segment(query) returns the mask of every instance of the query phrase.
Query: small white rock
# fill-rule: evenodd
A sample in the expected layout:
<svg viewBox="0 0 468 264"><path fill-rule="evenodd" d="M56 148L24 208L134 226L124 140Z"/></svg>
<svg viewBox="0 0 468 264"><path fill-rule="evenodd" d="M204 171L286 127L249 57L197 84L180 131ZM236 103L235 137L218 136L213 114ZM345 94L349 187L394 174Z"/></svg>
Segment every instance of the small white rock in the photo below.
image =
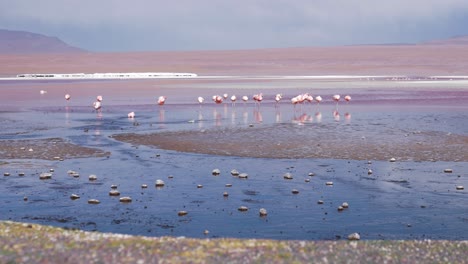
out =
<svg viewBox="0 0 468 264"><path fill-rule="evenodd" d="M292 192L294 194L298 194L299 192L300 191L296 189L292 189L291 193Z"/></svg>
<svg viewBox="0 0 468 264"><path fill-rule="evenodd" d="M326 185L330 186L333 185L333 182L331 181L327 182L326 181Z"/></svg>
<svg viewBox="0 0 468 264"><path fill-rule="evenodd" d="M464 186L460 185L458 185L457 187L456 185L456 190L464 190Z"/></svg>
<svg viewBox="0 0 468 264"><path fill-rule="evenodd" d="M184 216L188 214L188 212L186 211L179 211L178 214L178 216Z"/></svg>
<svg viewBox="0 0 468 264"><path fill-rule="evenodd" d="M238 177L241 178L245 179L248 178L248 174L246 173L240 173Z"/></svg>
<svg viewBox="0 0 468 264"><path fill-rule="evenodd" d="M141 188L147 188L148 187L147 184L143 184L142 183Z"/></svg>
<svg viewBox="0 0 468 264"><path fill-rule="evenodd" d="M51 173L41 173L39 177L39 179L43 180L46 179L51 179L52 175Z"/></svg>
<svg viewBox="0 0 468 264"><path fill-rule="evenodd" d="M305 179L305 182L310 182L310 179Z"/></svg>
<svg viewBox="0 0 468 264"><path fill-rule="evenodd" d="M261 208L260 210L259 208L259 215L262 216L266 216L268 213L266 209L265 208Z"/></svg>
<svg viewBox="0 0 468 264"><path fill-rule="evenodd" d="M370 168L368 171L368 175L371 175L373 172Z"/></svg>
<svg viewBox="0 0 468 264"><path fill-rule="evenodd" d="M90 181L94 181L97 180L97 176L93 174L90 174L92 175L88 175L90 176L88 177Z"/></svg>
<svg viewBox="0 0 468 264"><path fill-rule="evenodd" d="M310 177L315 176L315 173L310 172L309 174L308 172L308 176L312 176Z"/></svg>
<svg viewBox="0 0 468 264"><path fill-rule="evenodd" d="M4 175L5 176L10 176L10 173L9 172L5 172Z"/></svg>
<svg viewBox="0 0 468 264"><path fill-rule="evenodd" d="M197 188L203 188L203 185L199 184L198 183Z"/></svg>
<svg viewBox="0 0 468 264"><path fill-rule="evenodd" d="M451 173L454 171L451 169L444 169L444 172L447 173Z"/></svg>
<svg viewBox="0 0 468 264"><path fill-rule="evenodd" d="M240 211L248 211L248 207L244 206L241 206L237 209Z"/></svg>
<svg viewBox="0 0 468 264"><path fill-rule="evenodd" d="M76 194L71 194L70 199L75 200L80 198L80 196Z"/></svg>
<svg viewBox="0 0 468 264"><path fill-rule="evenodd" d="M120 196L120 192L117 190L112 190L109 192L109 196Z"/></svg>
<svg viewBox="0 0 468 264"><path fill-rule="evenodd" d="M223 195L224 197L228 197L229 196L228 192L224 192Z"/></svg>
<svg viewBox="0 0 468 264"><path fill-rule="evenodd" d="M397 161L396 160L395 158L392 158L388 161L393 162Z"/></svg>
<svg viewBox="0 0 468 264"><path fill-rule="evenodd" d="M128 203L132 202L132 201L131 197L125 196L127 197L122 197L118 200L123 203Z"/></svg>
<svg viewBox="0 0 468 264"><path fill-rule="evenodd" d="M348 236L348 240L360 240L360 235L357 233L353 233L349 235Z"/></svg>
<svg viewBox="0 0 468 264"><path fill-rule="evenodd" d="M286 172L283 176L283 178L289 180L293 179L293 175L292 174L288 172L287 174Z"/></svg>
<svg viewBox="0 0 468 264"><path fill-rule="evenodd" d="M214 169L212 172L213 175L218 175L222 172L218 169Z"/></svg>
<svg viewBox="0 0 468 264"><path fill-rule="evenodd" d="M237 169L232 169L234 170L231 170L231 175L234 176L238 176L240 174L239 171L235 170Z"/></svg>
<svg viewBox="0 0 468 264"><path fill-rule="evenodd" d="M159 179L157 181L156 179L155 186L158 187L163 187L165 185L164 181L163 181Z"/></svg>
<svg viewBox="0 0 468 264"><path fill-rule="evenodd" d="M89 199L88 202L88 204L98 204L101 202L99 200L95 199Z"/></svg>
<svg viewBox="0 0 468 264"><path fill-rule="evenodd" d="M347 202L343 202L341 206L344 208L349 208L349 204Z"/></svg>

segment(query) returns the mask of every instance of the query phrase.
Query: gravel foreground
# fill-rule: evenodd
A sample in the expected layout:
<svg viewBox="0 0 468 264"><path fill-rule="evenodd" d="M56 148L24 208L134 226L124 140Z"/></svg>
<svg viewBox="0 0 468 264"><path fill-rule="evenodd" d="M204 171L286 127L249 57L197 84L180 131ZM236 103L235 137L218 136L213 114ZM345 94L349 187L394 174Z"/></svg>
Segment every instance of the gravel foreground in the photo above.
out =
<svg viewBox="0 0 468 264"><path fill-rule="evenodd" d="M0 223L0 263L189 263L333 263L468 263L468 241L421 240L417 241L289 241L220 238L216 239L195 239L180 237L147 237L71 230L34 224L5 221Z"/></svg>

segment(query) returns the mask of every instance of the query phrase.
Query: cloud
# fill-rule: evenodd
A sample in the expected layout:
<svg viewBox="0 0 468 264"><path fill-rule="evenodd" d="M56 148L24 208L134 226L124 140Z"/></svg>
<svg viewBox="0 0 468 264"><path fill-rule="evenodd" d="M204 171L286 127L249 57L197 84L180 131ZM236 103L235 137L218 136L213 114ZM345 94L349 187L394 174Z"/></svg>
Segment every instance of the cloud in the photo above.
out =
<svg viewBox="0 0 468 264"><path fill-rule="evenodd" d="M43 0L36 2L25 0L6 1L0 0L0 28L24 30L57 36L71 44L91 50L174 50L211 49L235 49L273 47L324 45L342 45L367 43L410 42L468 34L468 2L463 0L424 0L402 1L347 0L313 1L304 0L288 1L247 0L233 1L205 0L193 1L189 0L167 1L135 0L131 1L91 0L72 1L68 0Z"/></svg>

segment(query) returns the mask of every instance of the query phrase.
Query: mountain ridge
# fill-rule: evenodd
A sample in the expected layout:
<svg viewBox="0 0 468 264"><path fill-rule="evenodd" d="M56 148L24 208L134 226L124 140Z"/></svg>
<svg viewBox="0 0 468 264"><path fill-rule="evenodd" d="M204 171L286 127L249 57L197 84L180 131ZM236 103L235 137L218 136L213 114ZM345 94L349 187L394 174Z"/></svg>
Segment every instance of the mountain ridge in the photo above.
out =
<svg viewBox="0 0 468 264"><path fill-rule="evenodd" d="M66 43L57 37L53 36L48 36L41 34L25 31L18 31L12 30L0 29L0 53L5 54L20 54L53 53L73 53L84 52L85 50L70 45Z"/></svg>

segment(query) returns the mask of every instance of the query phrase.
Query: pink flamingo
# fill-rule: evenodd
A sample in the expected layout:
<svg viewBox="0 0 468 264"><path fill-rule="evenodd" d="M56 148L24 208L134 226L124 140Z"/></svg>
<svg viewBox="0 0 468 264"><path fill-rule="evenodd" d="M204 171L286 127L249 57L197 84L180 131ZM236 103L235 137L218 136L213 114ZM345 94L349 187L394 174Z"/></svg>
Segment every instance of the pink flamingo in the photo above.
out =
<svg viewBox="0 0 468 264"><path fill-rule="evenodd" d="M305 100L310 103L312 103L314 101L314 97L311 95L307 93L305 95Z"/></svg>
<svg viewBox="0 0 468 264"><path fill-rule="evenodd" d="M221 104L223 101L223 97L222 97L218 95L214 95L212 98L215 103L217 104Z"/></svg>
<svg viewBox="0 0 468 264"><path fill-rule="evenodd" d="M344 99L346 102L350 102L351 100L351 96L350 95L346 95L344 98Z"/></svg>
<svg viewBox="0 0 468 264"><path fill-rule="evenodd" d="M336 103L336 108L338 105L339 100L340 102L340 95L336 94L337 95L333 95L333 99Z"/></svg>
<svg viewBox="0 0 468 264"><path fill-rule="evenodd" d="M253 99L256 103L256 105L257 103L259 108L260 104L263 99L263 94L261 93L259 94L257 94L253 95Z"/></svg>
<svg viewBox="0 0 468 264"><path fill-rule="evenodd" d="M158 101L157 100L158 105L162 105L161 106L165 104L166 98L165 96L159 96Z"/></svg>

